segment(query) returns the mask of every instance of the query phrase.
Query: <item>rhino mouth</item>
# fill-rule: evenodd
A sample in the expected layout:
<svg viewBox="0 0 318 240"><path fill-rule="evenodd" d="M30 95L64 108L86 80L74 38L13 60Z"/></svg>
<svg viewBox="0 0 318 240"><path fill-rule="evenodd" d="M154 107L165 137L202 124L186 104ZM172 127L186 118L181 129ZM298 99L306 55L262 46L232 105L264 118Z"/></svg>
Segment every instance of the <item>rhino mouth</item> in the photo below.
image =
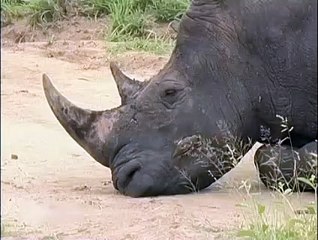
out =
<svg viewBox="0 0 318 240"><path fill-rule="evenodd" d="M205 156L191 156L184 154L175 154L178 150L177 146L172 147L175 151L166 151L166 154L162 151L146 149L141 150L133 144L125 144L120 147L114 157L110 166L112 173L113 184L116 189L125 195L136 197L141 197L163 195L167 195L184 194L197 191L207 187L225 174L224 172L219 170L216 166L209 163L210 159L206 159ZM219 162L222 160L214 158L213 162Z"/></svg>
<svg viewBox="0 0 318 240"><path fill-rule="evenodd" d="M123 194L135 197L146 196L167 195L182 193L182 187L179 185L181 177L178 173L177 169L171 165L170 154L159 154L157 151L149 149L142 149L136 144L125 144L118 148L111 162L110 167L112 174L112 179L114 187Z"/></svg>

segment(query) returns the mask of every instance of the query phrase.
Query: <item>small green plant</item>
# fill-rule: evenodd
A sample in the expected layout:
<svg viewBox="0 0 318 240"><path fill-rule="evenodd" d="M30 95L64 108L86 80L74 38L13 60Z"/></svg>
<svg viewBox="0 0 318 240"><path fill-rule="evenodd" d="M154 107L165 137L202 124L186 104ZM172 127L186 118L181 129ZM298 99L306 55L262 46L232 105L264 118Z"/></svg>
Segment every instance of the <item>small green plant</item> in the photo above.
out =
<svg viewBox="0 0 318 240"><path fill-rule="evenodd" d="M241 187L245 189L250 200L252 200L252 208L254 212L253 217L249 217L249 219L237 234L238 237L243 237L249 239L263 240L264 239L283 240L288 239L292 240L305 239L313 240L317 239L317 153L308 153L306 160L307 165L305 170L295 168L298 161L300 161L298 152L294 150L291 139L291 132L293 131L293 127L289 126L287 119L277 115L281 120L282 133L287 133L285 138L284 138L277 143L277 146L281 151L283 147L282 143L286 141L290 141L291 160L294 161L293 176L288 182L282 174L282 178L277 179L277 183L274 188L278 196L274 195L275 201L281 203L280 206L287 206L287 208L279 208L272 206L275 209L270 209L261 203L249 194L250 187L245 181ZM299 193L293 193L294 190L299 190L300 183L307 185L308 188L312 188L315 194L315 199L313 204L309 204L304 210L296 210L289 198L293 194L301 194ZM275 164L275 168L280 172L280 168ZM274 155L274 158L280 157L280 155ZM299 178L299 174L303 175ZM280 159L273 159L276 161ZM309 175L304 173L309 173Z"/></svg>
<svg viewBox="0 0 318 240"><path fill-rule="evenodd" d="M29 20L30 25L33 27L39 26L45 28L45 27L53 25L56 21L61 20L64 18L63 10L62 9L57 0L30 0L28 6L31 12L31 14Z"/></svg>
<svg viewBox="0 0 318 240"><path fill-rule="evenodd" d="M315 191L315 199L314 204L309 204L305 209L297 210L290 199L291 194L301 194L299 193L293 193L293 189L289 188L291 184L280 179L273 194L274 198L271 205L267 206L250 193L251 188L251 184L244 180L239 189L244 189L247 194L247 203L240 205L247 207L248 210L252 210L251 214L247 217L241 229L237 232L236 237L240 238L261 240L265 239L276 240L317 239L317 179L315 174L305 177L300 177L296 173L299 171L294 170L293 179L308 185ZM193 161L204 167L208 166L221 176L237 164L251 146L251 141L247 144L242 141L238 138L233 136L225 124L221 122L217 124L222 133L223 137L218 139L212 138L204 138L196 135L184 138L176 142L176 151L174 155L184 157L191 156L190 160L197 159ZM282 119L282 132L287 134L286 138L278 142L278 147L282 147L281 143L290 139L293 128L288 126L287 119L279 117ZM317 173L317 154L311 153L312 159L307 159L311 166L310 173ZM187 182L187 186L193 191L197 191L196 186L192 182L186 171L182 169L180 171ZM183 164L181 161L180 166L187 165L188 163ZM297 153L291 156L298 157ZM290 151L294 152L292 146Z"/></svg>
<svg viewBox="0 0 318 240"><path fill-rule="evenodd" d="M10 0L12 1L6 0L1 0L1 20L2 24L6 24L10 23L15 19L21 18L28 14L29 12L26 2L19 0L21 1L15 0L16 1Z"/></svg>
<svg viewBox="0 0 318 240"><path fill-rule="evenodd" d="M168 22L180 18L186 10L190 2L189 0L90 0L79 0L75 1L57 0L1 0L1 22L2 26L10 24L12 20L20 17L28 17L29 23L31 27L40 27L45 29L54 26L58 26L57 22L74 14L76 15L81 14L93 18L109 16L111 23L110 31L107 35L107 40L113 42L118 42L112 52L118 52L128 50L149 51L156 54L161 54L170 52L174 42L171 36L161 35L154 33L153 28L157 25L157 22Z"/></svg>
<svg viewBox="0 0 318 240"><path fill-rule="evenodd" d="M180 18L185 11L189 3L189 0L179 0L175 1L169 0L162 0L158 1L150 0L100 0L86 1L86 6L88 6L95 11L94 15L109 14L112 24L111 31L108 38L111 42L126 42L127 44L126 49L139 49L158 53L159 52L163 52L161 48L166 45L167 42L165 37L160 38L149 33L156 21L165 22ZM116 49L123 49L122 46ZM150 42L146 44L146 40Z"/></svg>
<svg viewBox="0 0 318 240"><path fill-rule="evenodd" d="M188 0L156 0L158 1L153 1L153 5L151 6L149 10L152 11L154 16L157 21L162 22L169 22L176 19L180 19L189 6L190 1Z"/></svg>
<svg viewBox="0 0 318 240"><path fill-rule="evenodd" d="M104 16L110 14L110 5L112 1L113 0L80 0L79 3L81 10L81 12L85 15L91 16L98 17Z"/></svg>
<svg viewBox="0 0 318 240"><path fill-rule="evenodd" d="M46 27L51 25L58 20L64 19L65 11L64 0L31 0L17 1L19 0L14 1L2 0L1 3L1 13L4 18L12 20L15 19L28 16L29 20L29 24L33 27L39 26Z"/></svg>
<svg viewBox="0 0 318 240"><path fill-rule="evenodd" d="M167 53L171 52L175 42L170 39L160 38L149 38L151 39L143 38L135 38L129 41L128 40L121 42L116 42L114 45L110 50L111 54L116 54L128 51L141 51L153 53L159 55L167 54Z"/></svg>
<svg viewBox="0 0 318 240"><path fill-rule="evenodd" d="M286 240L284 239L295 240L304 239L313 240L317 239L317 202L314 204L308 204L306 208L300 211L295 209L288 197L293 194L290 188L274 196L273 203L276 202L276 205L272 203L271 207L266 206L249 193L250 186L249 188L246 183L243 185L247 192L249 203L240 205L253 212L246 218L245 222L241 228L237 233L237 237L246 239L261 240L267 239L274 240Z"/></svg>
<svg viewBox="0 0 318 240"><path fill-rule="evenodd" d="M272 180L272 188L281 192L285 189L290 189L294 191L301 191L306 188L310 187L317 193L315 188L312 186L317 186L317 154L313 152L307 152L300 157L299 149L294 148L292 139L291 138L291 134L295 127L289 125L288 119L279 115L275 116L281 120L281 132L283 136L274 146L271 146L271 152L269 157L268 166L272 166L273 170L274 168L277 176L272 179L269 179L269 183ZM293 161L292 165L287 167L282 165L288 161ZM283 173L283 168L286 173ZM287 141L287 145L282 145L286 143Z"/></svg>
<svg viewBox="0 0 318 240"><path fill-rule="evenodd" d="M148 21L148 16L143 13L141 9L135 8L135 4L133 0L114 0L109 6L111 14L110 14L112 21L112 31L110 35L110 41L121 41L126 38L130 38L139 37L144 37L146 34L146 29Z"/></svg>

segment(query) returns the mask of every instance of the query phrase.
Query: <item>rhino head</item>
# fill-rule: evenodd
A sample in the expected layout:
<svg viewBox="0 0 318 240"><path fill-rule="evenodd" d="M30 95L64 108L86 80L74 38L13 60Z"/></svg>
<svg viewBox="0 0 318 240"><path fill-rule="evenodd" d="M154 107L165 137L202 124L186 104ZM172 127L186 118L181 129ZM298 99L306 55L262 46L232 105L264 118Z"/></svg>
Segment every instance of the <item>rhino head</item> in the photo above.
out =
<svg viewBox="0 0 318 240"><path fill-rule="evenodd" d="M82 109L74 105L64 97L56 90L47 76L43 74L43 84L46 97L51 108L60 123L75 141L81 146L97 161L111 170L114 187L124 194L135 197L188 193L193 190L189 187L189 182L195 186L197 190L205 188L223 175L214 164L194 164L195 157L188 156L183 158L174 154L176 150L176 142L183 137L197 134L216 138L222 144L222 130L218 124L223 121L231 133L243 137L250 126L246 120L249 114L250 108L245 88L237 78L230 76L234 71L238 73L240 69L233 61L232 54L236 55L235 32L225 15L220 14L221 9L216 16L222 16L223 22L213 20L209 25L204 19L204 14L213 14L216 8L215 3L210 6L211 13L207 5L202 12L200 1L193 1L192 5L181 21L175 48L168 62L160 72L148 81L144 82L135 81L124 75L114 63L110 65L122 101L118 108L104 111L94 111ZM214 162L222 162L222 159L213 159ZM183 169L187 174L182 174Z"/></svg>

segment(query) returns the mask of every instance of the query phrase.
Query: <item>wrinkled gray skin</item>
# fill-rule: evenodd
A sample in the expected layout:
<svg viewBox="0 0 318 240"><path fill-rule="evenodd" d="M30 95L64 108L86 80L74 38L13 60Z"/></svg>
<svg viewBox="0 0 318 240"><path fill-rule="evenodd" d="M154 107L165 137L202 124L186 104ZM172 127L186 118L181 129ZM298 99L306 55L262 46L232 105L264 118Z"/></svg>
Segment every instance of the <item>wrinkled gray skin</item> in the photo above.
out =
<svg viewBox="0 0 318 240"><path fill-rule="evenodd" d="M188 179L199 189L204 189L225 173L212 175L208 172L216 172L214 165L199 165L190 160L176 159L175 153L175 143L178 139L196 134L216 138L220 144L223 138L220 123L224 123L230 133L246 141L248 137L254 141L264 141L269 144L263 147L269 148L286 134L281 132L281 121L276 115L284 116L294 128L291 134L291 140L283 143L286 151L295 150L306 152L302 147L316 140L317 129L317 0L287 0L265 1L234 0L222 1L195 0L183 18L178 29L177 43L169 61L161 71L148 82L143 83L129 79L112 63L111 68L122 99L122 105L115 109L99 112L81 109L73 105L56 90L47 76L42 76L46 96L55 115L66 130L87 152L101 164L111 169L114 187L124 194L135 197L186 193L190 191ZM263 152L256 154L255 161L263 181L271 169L264 167L269 156ZM187 173L188 180L180 173L180 169ZM287 165L291 166L292 159L287 158ZM217 162L223 159L212 159ZM316 143L312 150L316 151Z"/></svg>

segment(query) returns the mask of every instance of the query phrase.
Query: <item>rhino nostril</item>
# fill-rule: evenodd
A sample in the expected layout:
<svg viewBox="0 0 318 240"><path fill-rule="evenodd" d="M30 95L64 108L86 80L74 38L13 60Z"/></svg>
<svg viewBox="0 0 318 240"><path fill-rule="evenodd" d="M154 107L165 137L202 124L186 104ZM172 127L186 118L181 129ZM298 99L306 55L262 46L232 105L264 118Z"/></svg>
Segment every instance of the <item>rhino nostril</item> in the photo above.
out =
<svg viewBox="0 0 318 240"><path fill-rule="evenodd" d="M132 163L127 163L126 165L122 166L120 170L118 171L117 180L117 186L120 191L123 191L131 181L133 178L136 172L138 172L141 168L141 167L140 163L136 162Z"/></svg>
<svg viewBox="0 0 318 240"><path fill-rule="evenodd" d="M137 171L140 170L141 167L139 166L135 166L137 167L132 168L128 174L127 175L125 183L124 181L124 186L127 186L128 184L131 180Z"/></svg>

